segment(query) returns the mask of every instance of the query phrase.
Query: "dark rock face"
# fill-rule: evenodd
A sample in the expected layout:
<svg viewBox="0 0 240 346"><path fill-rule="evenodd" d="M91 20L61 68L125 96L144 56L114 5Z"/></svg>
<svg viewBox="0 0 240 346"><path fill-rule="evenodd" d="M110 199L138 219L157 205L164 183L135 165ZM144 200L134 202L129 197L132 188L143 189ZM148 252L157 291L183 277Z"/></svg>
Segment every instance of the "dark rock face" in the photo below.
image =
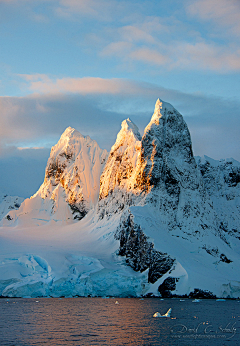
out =
<svg viewBox="0 0 240 346"><path fill-rule="evenodd" d="M173 107L169 109L165 107L161 108L161 104L160 102L156 104L155 112L150 123L145 130L142 140L142 150L141 154L146 164L142 173L147 177L148 177L150 185L156 187L160 182L165 184L167 190L169 190L169 194L178 194L179 190L179 175L183 176L185 183L195 188L197 184L189 174L188 170L186 171L177 171L175 159L180 158L182 166L184 163L196 165L193 157L191 140L189 131L187 126L181 115Z"/></svg>
<svg viewBox="0 0 240 346"><path fill-rule="evenodd" d="M212 247L207 247L206 244L202 247L209 255L215 256L213 257L217 257L219 254L219 249L217 247L211 248Z"/></svg>
<svg viewBox="0 0 240 346"><path fill-rule="evenodd" d="M228 259L226 255L222 253L220 256L220 260L223 262L227 263L231 263L233 261L229 259Z"/></svg>
<svg viewBox="0 0 240 346"><path fill-rule="evenodd" d="M225 239L228 239L228 235L240 239L240 215L239 211L240 195L240 166L238 162L232 159L223 160L217 161L205 156L204 158L197 158L197 162L204 181L204 186L212 201L219 220L219 231Z"/></svg>
<svg viewBox="0 0 240 346"><path fill-rule="evenodd" d="M64 171L65 167L66 169L66 165L63 161L63 163L61 163L56 159L57 160L52 160L49 164L46 169L46 179L53 177L56 181L55 185L57 185L57 183L59 183L61 176Z"/></svg>
<svg viewBox="0 0 240 346"><path fill-rule="evenodd" d="M195 288L193 292L190 292L189 297L190 298L194 298L199 299L203 298L216 299L216 294L215 296L212 292L199 289L197 289Z"/></svg>
<svg viewBox="0 0 240 346"><path fill-rule="evenodd" d="M225 180L229 187L233 187L237 186L240 182L240 169L232 172L228 172L230 173L226 176Z"/></svg>
<svg viewBox="0 0 240 346"><path fill-rule="evenodd" d="M136 271L142 272L147 269L149 269L148 276L148 281L152 283L156 282L159 278L172 268L175 261L175 259L171 258L168 254L158 251L154 249L154 244L148 241L148 239L144 233L139 225L134 224L133 219L131 213L126 220L122 222L117 231L115 235L115 238L120 241L120 245L118 255L126 257L126 263L130 266Z"/></svg>
<svg viewBox="0 0 240 346"><path fill-rule="evenodd" d="M9 221L13 220L12 215L11 217L11 212L20 208L21 203L23 202L24 198L19 197L15 196L1 195L0 193L0 222L3 218L8 220ZM10 211L10 215L8 214Z"/></svg>
<svg viewBox="0 0 240 346"><path fill-rule="evenodd" d="M159 293L160 293L163 298L168 298L172 297L172 295L171 291L174 291L176 288L176 283L180 279L172 277L167 277L163 282L158 288Z"/></svg>
<svg viewBox="0 0 240 346"><path fill-rule="evenodd" d="M201 173L204 178L204 180L205 184L208 189L208 190L212 190L210 188L215 186L216 189L217 185L219 188L222 184L223 183L219 180L220 176L228 187L236 187L240 182L240 167L235 166L233 160L221 160L217 166L215 165L216 166L211 165L210 160L209 161L206 157L206 161L203 163L199 162L199 166ZM214 181L214 186L211 186Z"/></svg>
<svg viewBox="0 0 240 346"><path fill-rule="evenodd" d="M171 269L175 261L175 259L171 258L167 253L163 253L159 251L153 249L152 253L151 254L151 260L149 268L149 280L150 284L155 282L167 272Z"/></svg>
<svg viewBox="0 0 240 346"><path fill-rule="evenodd" d="M234 261L231 260L224 254L223 253L219 254L219 249L217 247L213 248L207 247L205 244L202 248L210 255L218 258L218 262L230 263Z"/></svg>
<svg viewBox="0 0 240 346"><path fill-rule="evenodd" d="M170 105L158 100L156 104L154 113L149 124L146 128L141 143L141 151L136 179L135 188L144 191L146 198L146 202L154 206L159 212L159 216L169 231L179 228L189 236L198 236L203 230L211 230L218 233L217 226L211 221L216 219L215 214L212 207L212 203L205 190L202 177L193 155L191 139L188 128L181 114Z"/></svg>
<svg viewBox="0 0 240 346"><path fill-rule="evenodd" d="M82 193L75 193L71 190L72 186L71 182L69 185L69 177L67 176L66 169L68 166L72 165L74 161L72 161L74 154L67 147L64 152L62 152L55 158L50 158L46 170L45 177L45 181L51 180L51 184L53 187L59 185L63 187L65 191L66 196L66 200L72 212L74 219L81 220L87 213L89 209L85 201ZM74 181L78 183L78 189L81 189L80 183L81 179L78 173L78 168L76 164L73 170L74 170Z"/></svg>
<svg viewBox="0 0 240 346"><path fill-rule="evenodd" d="M81 205L79 202L77 206L73 204L69 204L69 206L72 211L73 217L74 215L74 220L81 220L87 213L86 206L85 208L84 200Z"/></svg>

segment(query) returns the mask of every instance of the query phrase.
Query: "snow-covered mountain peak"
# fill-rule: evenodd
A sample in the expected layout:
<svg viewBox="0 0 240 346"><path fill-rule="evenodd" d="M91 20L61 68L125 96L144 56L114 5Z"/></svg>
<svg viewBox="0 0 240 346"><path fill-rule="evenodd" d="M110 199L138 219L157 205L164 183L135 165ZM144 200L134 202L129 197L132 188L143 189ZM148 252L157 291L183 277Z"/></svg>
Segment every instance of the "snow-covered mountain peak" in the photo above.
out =
<svg viewBox="0 0 240 346"><path fill-rule="evenodd" d="M61 186L63 188L66 195L65 199L73 210L80 213L82 217L96 204L98 199L100 175L108 152L100 149L96 141L92 140L89 136L83 136L80 132L70 127L65 130L65 131L57 144L53 147L47 164L45 178L44 182L39 191L42 198L50 197L51 199L56 200L56 195L55 191L57 186Z"/></svg>
<svg viewBox="0 0 240 346"><path fill-rule="evenodd" d="M69 141L78 140L80 138L85 138L79 131L71 127L68 127L62 134L57 144L67 145L67 144Z"/></svg>
<svg viewBox="0 0 240 346"><path fill-rule="evenodd" d="M161 112L163 105L163 101L161 101L158 97L158 100L156 102L153 116L157 118L158 116L158 118L161 117Z"/></svg>
<svg viewBox="0 0 240 346"><path fill-rule="evenodd" d="M130 120L130 118L126 119L122 122L122 125L121 123L122 130L127 131L131 130L134 134L139 135L139 130L137 126Z"/></svg>
<svg viewBox="0 0 240 346"><path fill-rule="evenodd" d="M61 151L68 150L70 150L66 148L70 147L70 146L80 142L80 139L84 140L85 137L78 131L75 129L71 127L68 127L62 134L59 140L56 145L53 146L51 150L51 156L55 155L54 154L54 153L58 155Z"/></svg>
<svg viewBox="0 0 240 346"><path fill-rule="evenodd" d="M155 110L151 119L148 125L146 126L142 140L142 145L149 147L151 140L151 146L153 146L156 150L158 146L161 151L163 149L168 157L168 162L170 158L169 155L179 158L179 154L187 160L193 158L192 148L192 144L190 134L188 127L183 118L181 114L170 104L159 99L158 99L155 106Z"/></svg>
<svg viewBox="0 0 240 346"><path fill-rule="evenodd" d="M111 152L116 150L117 149L121 146L125 149L125 145L129 145L132 142L139 141L142 139L141 138L138 127L128 118L123 121L121 125L121 129L118 134L117 137L116 141L112 148L111 147Z"/></svg>
<svg viewBox="0 0 240 346"><path fill-rule="evenodd" d="M68 127L61 136L57 144L52 147L45 171L45 178L43 183L35 195L23 202L18 212L9 216L14 220L21 218L21 215L28 214L28 219L39 220L35 217L36 209L40 209L42 213L41 220L48 221L51 219L66 221L74 219L81 219L95 206L98 200L100 176L102 172L107 156L107 151L100 148L97 143L88 136L84 136L78 131L73 128Z"/></svg>
<svg viewBox="0 0 240 346"><path fill-rule="evenodd" d="M99 198L100 200L106 197L114 191L120 188L126 191L130 190L134 182L135 178L134 179L135 170L138 158L140 154L141 144L141 137L137 126L128 118L122 122L121 130L119 132L115 143L112 147L107 162L100 180L100 191Z"/></svg>
<svg viewBox="0 0 240 346"><path fill-rule="evenodd" d="M81 136L80 132L73 128L69 126L62 134L60 138L61 138L64 139L62 138L68 137L69 138L74 136L74 135L78 136L80 134Z"/></svg>
<svg viewBox="0 0 240 346"><path fill-rule="evenodd" d="M150 192L152 188L156 187L160 184L168 184L166 176L171 175L178 176L181 171L185 170L185 165L188 172L190 162L196 169L196 164L193 157L190 134L187 126L182 116L173 106L168 103L158 99L156 103L154 113L149 123L145 129L142 139L136 125L131 122L130 119L123 121L122 126L115 143L110 152L107 164L101 177L100 188L100 200L106 197L116 189L123 189L131 193L138 196L143 192L143 197ZM131 204L133 195L129 200ZM198 178L189 179L192 181ZM194 181L193 184L199 185Z"/></svg>
<svg viewBox="0 0 240 346"><path fill-rule="evenodd" d="M147 127L148 128L152 123L156 123L154 124L159 125L159 119L163 116L165 115L166 116L169 114L179 114L174 107L170 104L158 98L158 99L156 102L154 112L152 116L151 120Z"/></svg>

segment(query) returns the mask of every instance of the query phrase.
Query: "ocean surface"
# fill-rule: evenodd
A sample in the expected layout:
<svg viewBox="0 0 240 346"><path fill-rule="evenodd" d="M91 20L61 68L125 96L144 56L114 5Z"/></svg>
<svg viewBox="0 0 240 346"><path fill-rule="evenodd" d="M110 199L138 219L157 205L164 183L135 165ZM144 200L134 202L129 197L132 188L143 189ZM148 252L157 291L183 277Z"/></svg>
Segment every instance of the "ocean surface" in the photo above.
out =
<svg viewBox="0 0 240 346"><path fill-rule="evenodd" d="M134 346L143 345L150 346L159 345L164 346L171 345L199 345L203 346L210 345L221 345L236 346L240 345L240 302L236 300L217 301L213 300L202 300L193 303L193 299L168 299L150 298L146 299L130 298L40 298L12 299L1 298L0 303L0 346L7 346L50 345L54 346L61 345L101 345L118 346L123 345ZM169 308L172 308L171 318L154 318L153 313L165 314Z"/></svg>

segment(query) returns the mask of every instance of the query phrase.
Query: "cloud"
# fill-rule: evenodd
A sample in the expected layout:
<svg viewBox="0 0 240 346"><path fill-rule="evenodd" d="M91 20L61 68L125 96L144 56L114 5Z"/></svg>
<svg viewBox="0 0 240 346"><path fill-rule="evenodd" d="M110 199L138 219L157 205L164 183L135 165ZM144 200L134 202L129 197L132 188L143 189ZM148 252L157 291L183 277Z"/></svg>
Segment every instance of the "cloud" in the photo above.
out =
<svg viewBox="0 0 240 346"><path fill-rule="evenodd" d="M115 94L126 93L135 94L140 90L137 84L131 81L120 79L115 78L109 79L94 77L72 78L63 78L51 79L48 75L37 74L31 75L23 74L18 76L22 77L28 84L29 89L31 92L44 93L74 93L83 95L90 94Z"/></svg>
<svg viewBox="0 0 240 346"><path fill-rule="evenodd" d="M115 57L130 61L140 62L157 66L162 66L170 70L184 69L185 70L205 70L223 73L228 73L232 71L240 71L240 48L231 46L227 47L218 45L213 43L208 43L202 40L201 42L191 43L184 41L174 41L171 45L162 43L160 42L153 47L150 48L146 46L141 47L141 48L128 42L115 42L110 44L102 50L100 56L115 56Z"/></svg>
<svg viewBox="0 0 240 346"><path fill-rule="evenodd" d="M130 65L140 63L135 67L140 69L141 65L161 67L170 70L201 70L225 73L236 71L240 71L240 48L236 41L230 38L224 41L220 34L214 38L213 33L209 32L202 34L203 30L199 23L190 24L187 20L185 22L183 14L178 19L176 15L163 18L155 16L143 16L141 21L121 26L112 30L112 35L103 31L102 33L105 37L105 41L101 40L104 44L99 54L101 58L113 57L120 63L124 62ZM188 12L191 16L195 15L193 9L189 4ZM194 2L195 6L203 2ZM240 16L240 11L238 11L237 17ZM240 20L235 22L240 24Z"/></svg>
<svg viewBox="0 0 240 346"><path fill-rule="evenodd" d="M60 7L57 8L57 13L62 16L70 16L74 13L79 13L83 15L98 16L99 5L100 7L104 3L100 0L101 1L89 0L60 0L59 3Z"/></svg>
<svg viewBox="0 0 240 346"><path fill-rule="evenodd" d="M118 42L113 42L109 44L101 51L99 55L104 57L109 56L114 56L123 58L129 56L133 47L132 43L123 41L116 41Z"/></svg>
<svg viewBox="0 0 240 346"><path fill-rule="evenodd" d="M240 49L226 49L226 47L218 46L214 44L209 44L205 42L199 42L192 44L184 42L176 43L175 49L173 49L169 52L169 56L173 62L174 59L173 67L176 67L192 69L201 69L210 70L222 73L226 73L230 71L240 71ZM177 56L178 57L174 58L174 52L177 52Z"/></svg>
<svg viewBox="0 0 240 346"><path fill-rule="evenodd" d="M22 150L20 151L24 150L28 150L26 151L33 150L41 150L46 148L43 147L17 147L17 150Z"/></svg>
<svg viewBox="0 0 240 346"><path fill-rule="evenodd" d="M55 9L55 13L59 16L63 18L72 20L74 18L79 17L87 17L96 19L100 21L110 21L117 16L117 14L122 7L119 1L113 0L59 0L58 5ZM124 4L127 5L127 3Z"/></svg>
<svg viewBox="0 0 240 346"><path fill-rule="evenodd" d="M47 21L60 24L54 13L63 17L75 20L74 26L79 21L76 32L80 31L81 35L77 34L69 35L70 40L74 40L74 44L86 48L81 50L81 59L85 60L94 54L98 57L97 66L104 66L107 62L111 66L124 68L130 70L135 68L137 69L157 67L160 74L164 69L171 70L186 70L190 69L211 71L223 73L229 73L240 70L240 53L238 36L240 32L240 0L184 0L185 6L177 6L177 0L171 1L171 11L164 1L160 1L156 6L155 12L149 11L149 2L142 1L137 7L135 1L101 0L49 0L50 6L47 0L12 0L22 4L26 2L27 6L18 6L18 10L25 16L31 17L34 21L42 22ZM78 90L81 80L66 78L59 79L54 81L50 80L42 82L43 75L32 81L32 90L40 90L42 86L47 91L53 90L65 92L65 89ZM221 32L212 30L212 22L222 28ZM229 30L238 34L234 36L229 34ZM87 83L91 84L90 79L85 81L87 89ZM68 24L60 18L61 23ZM63 33L67 26L63 26ZM224 31L228 32L224 37ZM108 20L108 25L104 22Z"/></svg>
<svg viewBox="0 0 240 346"><path fill-rule="evenodd" d="M169 61L167 56L165 56L159 52L155 50L152 50L146 47L142 48L140 48L135 50L130 54L130 58L134 60L138 60L144 62L156 65L166 65L168 62Z"/></svg>
<svg viewBox="0 0 240 346"><path fill-rule="evenodd" d="M34 95L27 97L0 97L0 114L1 120L0 137L1 139L0 144L2 155L6 152L10 154L10 148L15 146L20 147L49 147L55 144L58 140L62 132L69 126L76 128L84 135L89 135L98 141L101 146L109 148L113 142L119 126L122 120L123 115L113 111L104 110L103 102L101 98L96 95L65 95L61 94L55 95ZM110 99L112 94L109 94Z"/></svg>
<svg viewBox="0 0 240 346"><path fill-rule="evenodd" d="M14 4L14 5L17 4L21 5L24 4L29 4L34 5L40 3L45 3L52 2L52 3L56 0L0 0L0 4L2 3L11 4L9 5Z"/></svg>
<svg viewBox="0 0 240 346"><path fill-rule="evenodd" d="M190 15L197 17L203 20L210 21L214 21L217 25L222 27L226 27L230 29L233 34L240 35L240 4L239 0L192 0L187 6L187 10Z"/></svg>
<svg viewBox="0 0 240 346"><path fill-rule="evenodd" d="M133 25L126 25L128 26L124 26L118 30L123 39L127 41L134 42L141 42L154 43L155 41L153 37L147 29L146 31L146 27L144 28L140 28Z"/></svg>

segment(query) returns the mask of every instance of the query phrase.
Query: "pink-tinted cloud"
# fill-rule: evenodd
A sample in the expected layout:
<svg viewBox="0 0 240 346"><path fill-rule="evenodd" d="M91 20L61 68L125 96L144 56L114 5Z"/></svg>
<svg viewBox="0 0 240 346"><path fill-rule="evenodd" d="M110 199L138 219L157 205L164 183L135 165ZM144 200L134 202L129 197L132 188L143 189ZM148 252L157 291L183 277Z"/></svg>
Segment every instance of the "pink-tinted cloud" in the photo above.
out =
<svg viewBox="0 0 240 346"><path fill-rule="evenodd" d="M45 2L45 3L49 2L53 2L56 0L0 0L0 3L12 4L13 3L30 3L30 4L34 3L36 4L38 2Z"/></svg>
<svg viewBox="0 0 240 346"><path fill-rule="evenodd" d="M96 0L60 0L59 3L60 7L58 7L57 12L59 14L63 16L69 16L77 12L82 14L85 15L97 16L99 7L101 1L97 2Z"/></svg>
<svg viewBox="0 0 240 346"><path fill-rule="evenodd" d="M17 150L21 150L19 151L26 150L41 150L45 148L43 147L17 147Z"/></svg>
<svg viewBox="0 0 240 346"><path fill-rule="evenodd" d="M155 50L144 47L146 48L142 48L136 49L132 52L131 51L130 58L132 59L156 65L166 65L168 62L169 61L167 56L162 54L159 52Z"/></svg>
<svg viewBox="0 0 240 346"><path fill-rule="evenodd" d="M141 42L154 43L155 41L153 37L148 31L144 30L144 28L140 28L133 25L127 25L129 26L125 26L119 29L121 35L124 40L132 42Z"/></svg>
<svg viewBox="0 0 240 346"><path fill-rule="evenodd" d="M126 61L138 61L147 64L159 66L163 66L170 70L179 69L184 69L209 70L223 73L227 73L233 71L240 71L240 49L230 45L228 47L206 42L202 40L199 42L193 43L189 43L186 41L172 41L171 45L169 44L164 44L159 41L154 45L146 46L139 48L137 44L132 43L125 41L113 42L105 47L100 54L102 56L114 56L119 59L123 59Z"/></svg>
<svg viewBox="0 0 240 346"><path fill-rule="evenodd" d="M139 91L139 87L135 83L120 79L115 78L111 79L106 79L94 77L74 78L51 79L48 75L35 74L37 75L20 75L28 84L29 89L33 92L40 93L48 93L52 94L57 93L72 93L84 95L89 94L123 94L128 93L135 94Z"/></svg>
<svg viewBox="0 0 240 346"><path fill-rule="evenodd" d="M58 6L57 6L55 11L58 15L67 19L71 19L76 16L86 16L93 17L101 21L110 21L115 17L119 7L118 1L114 0L58 0L59 2Z"/></svg>
<svg viewBox="0 0 240 346"><path fill-rule="evenodd" d="M234 41L230 40L224 43L220 41L214 41L211 35L203 38L200 32L192 29L193 27L174 17L163 18L155 16L150 17L143 17L142 20L130 25L125 25L114 29L113 34L108 36L108 40L99 54L102 57L115 57L121 65L123 61L125 65L129 63L129 67L135 62L145 63L146 67L150 65L163 66L169 70L180 69L184 69L209 70L222 73L226 73L240 70L240 55L239 46ZM210 13L209 7L204 7L205 0L194 0L192 7L189 5L188 11L192 16L200 3L205 9L206 13ZM220 5L219 16L222 16L224 12ZM222 5L226 5L224 0L219 0ZM215 0L208 1L213 5ZM229 1L235 4L234 0ZM232 14L232 9L228 11ZM239 12L235 14L238 16Z"/></svg>
<svg viewBox="0 0 240 346"><path fill-rule="evenodd" d="M215 21L219 26L229 27L233 33L240 35L240 1L238 0L191 0L187 6L187 10L189 14L200 18L203 20Z"/></svg>
<svg viewBox="0 0 240 346"><path fill-rule="evenodd" d="M172 68L176 67L192 69L201 69L217 71L221 73L225 73L231 71L240 71L240 49L233 49L231 52L231 48L227 49L224 47L206 43L207 42L201 42L193 44L183 42L176 45L172 52L168 52L174 62ZM174 60L174 52L177 52L177 56Z"/></svg>
<svg viewBox="0 0 240 346"><path fill-rule="evenodd" d="M109 44L100 52L100 56L123 56L121 57L127 56L129 55L133 47L132 43L124 41L117 41Z"/></svg>

